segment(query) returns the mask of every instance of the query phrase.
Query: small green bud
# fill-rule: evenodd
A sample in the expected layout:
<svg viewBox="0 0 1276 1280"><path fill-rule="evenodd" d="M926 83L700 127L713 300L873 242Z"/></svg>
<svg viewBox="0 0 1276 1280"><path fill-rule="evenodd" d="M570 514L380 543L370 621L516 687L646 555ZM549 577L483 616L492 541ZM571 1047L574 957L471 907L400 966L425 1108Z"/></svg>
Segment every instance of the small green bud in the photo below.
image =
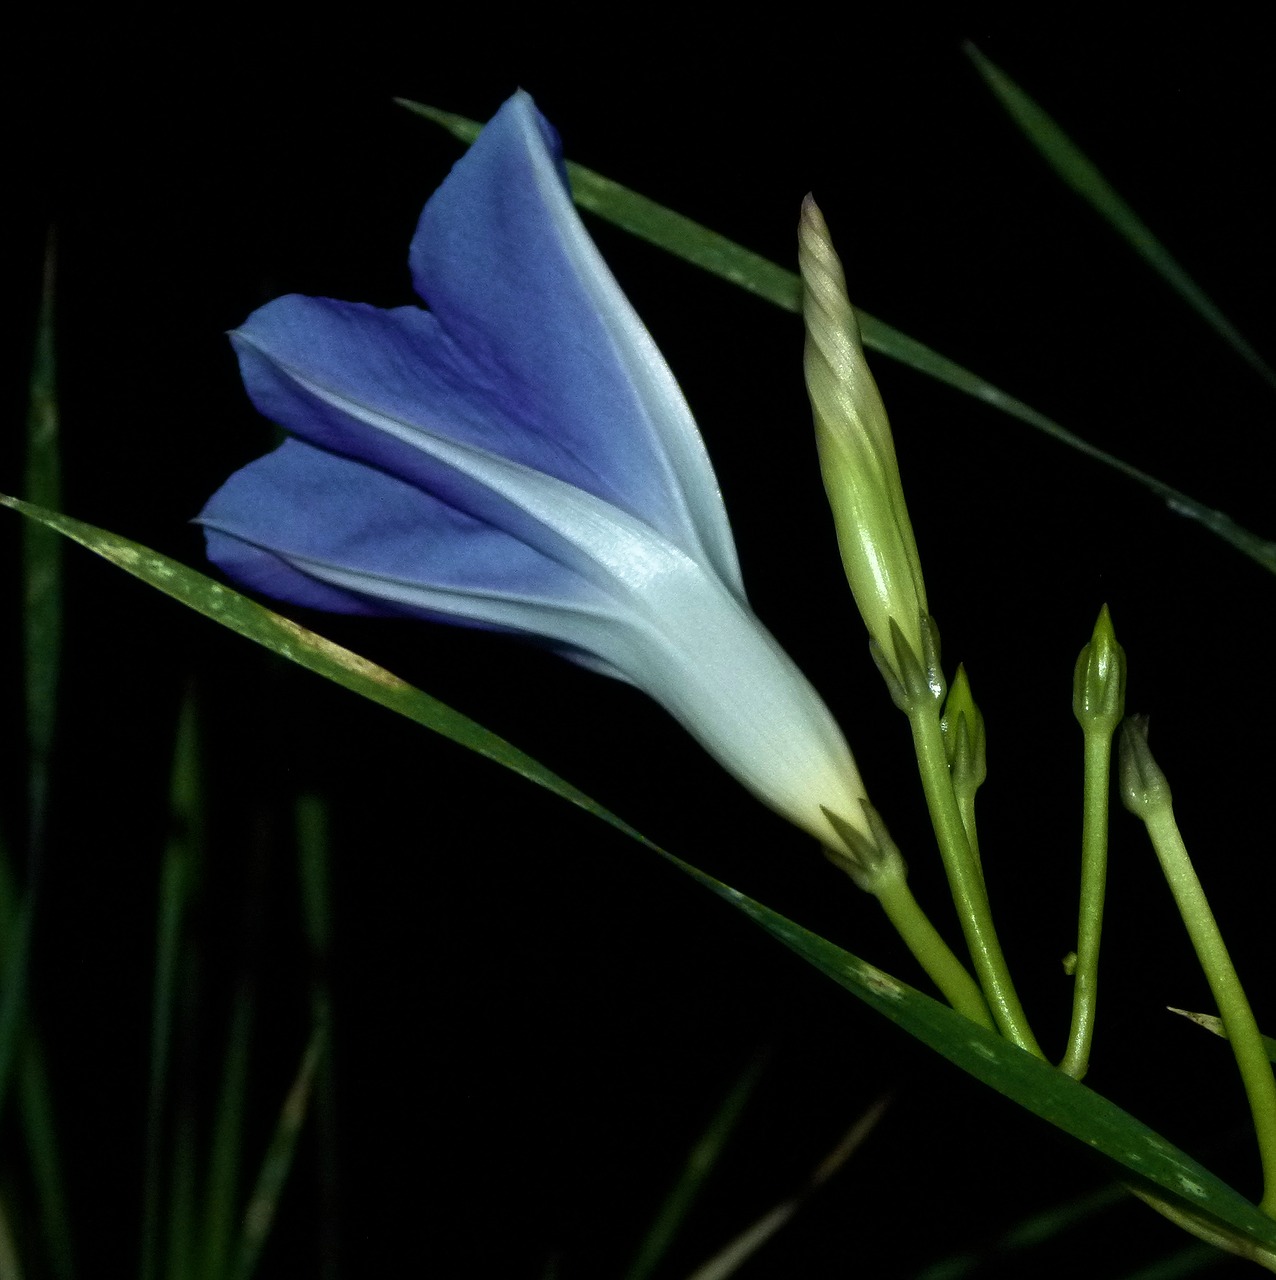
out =
<svg viewBox="0 0 1276 1280"><path fill-rule="evenodd" d="M1122 726L1119 751L1119 775L1123 802L1128 810L1137 816L1146 819L1147 813L1172 804L1168 781L1151 754L1148 744L1148 721L1146 716L1127 717Z"/></svg>
<svg viewBox="0 0 1276 1280"><path fill-rule="evenodd" d="M986 779L986 749L984 719L974 701L969 681L963 666L959 665L945 704L941 721L945 750L955 787L973 794Z"/></svg>
<svg viewBox="0 0 1276 1280"><path fill-rule="evenodd" d="M813 413L820 464L847 578L860 613L885 662L894 666L896 647L889 628L893 620L915 654L924 654L920 620L928 611L919 557L904 497L888 417L864 355L859 326L848 298L843 267L832 245L826 223L810 195L804 201L799 228L799 254L806 328L805 373Z"/></svg>
<svg viewBox="0 0 1276 1280"><path fill-rule="evenodd" d="M875 894L890 880L906 878L907 868L898 847L891 838L882 818L867 800L861 800L870 835L866 836L861 830L839 815L825 808L825 816L843 841L843 848L824 847L826 856L849 875L859 889Z"/></svg>
<svg viewBox="0 0 1276 1280"><path fill-rule="evenodd" d="M1116 638L1106 603L1102 608L1089 643L1082 649L1074 673L1073 710L1084 732L1102 732L1111 736L1124 715L1127 658Z"/></svg>

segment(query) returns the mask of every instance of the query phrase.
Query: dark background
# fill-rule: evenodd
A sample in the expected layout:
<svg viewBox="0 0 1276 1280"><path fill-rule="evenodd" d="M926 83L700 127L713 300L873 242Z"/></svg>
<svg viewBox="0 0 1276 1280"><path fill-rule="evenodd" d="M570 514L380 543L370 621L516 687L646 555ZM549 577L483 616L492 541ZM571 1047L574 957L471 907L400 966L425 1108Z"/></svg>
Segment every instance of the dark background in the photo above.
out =
<svg viewBox="0 0 1276 1280"><path fill-rule="evenodd" d="M44 227L56 226L66 511L199 566L201 540L188 522L227 473L269 447L271 432L246 405L224 334L257 305L288 290L390 304L410 301L405 252L419 209L461 148L390 102L398 94L484 119L520 84L562 132L568 155L789 265L800 198L813 188L832 226L858 303L1136 465L1270 534L1270 390L1048 172L996 105L960 49L969 37L1052 112L1260 351L1273 357L1269 32L1170 4L1155 28L1039 23L1032 30L904 13L898 27L801 10L783 33L688 18L677 30L599 16L596 29L507 16L378 24L368 15L270 30L229 15L205 27L132 11L101 30L48 31L39 75L19 102L16 333L32 325ZM262 1145L306 1035L306 966L286 824L297 793L328 799L334 828L335 1083L340 1122L342 1275L535 1276L556 1255L564 1277L618 1276L687 1149L736 1075L760 1052L768 1064L740 1134L664 1275L682 1275L800 1182L858 1112L889 1089L893 1108L861 1154L741 1276L913 1275L931 1261L985 1247L1025 1216L1087 1192L1112 1176L1077 1147L936 1060L652 855L494 766L251 648L86 554L67 551L67 671L35 950L34 1014L49 1046L81 1239L124 1259L135 1252L154 902L174 720L183 689L194 688L205 724L214 843L195 928L208 958L210 1045L239 973L259 984L253 1140ZM1185 832L1263 1024L1276 1027L1271 975L1270 660L1276 581L1131 483L983 406L877 357L948 667L965 660L989 726L990 780L981 796L983 844L1004 944L1047 1051L1061 1053L1070 990L1058 960L1073 945L1081 738L1070 713L1071 668L1104 600L1130 657L1129 708L1148 712ZM904 728L878 683L842 578L814 459L795 319L593 222L598 243L683 384L718 468L755 608L828 699L941 927L951 927ZM911 982L921 980L875 910L797 834L745 795L643 696L505 640L440 628L301 618L503 733L672 850ZM1098 1042L1089 1082L1256 1195L1243 1100L1225 1046L1162 1011L1211 1003L1139 826L1117 808ZM1180 1236L1141 1206L1126 1205L1070 1232L1035 1269L1075 1257L1096 1276L1121 1276L1179 1246ZM314 1275L314 1151L304 1144L263 1274ZM21 420L22 336L11 350L10 421ZM3 441L4 475L19 475L19 432ZM3 690L14 726L21 693L12 665ZM3 530L6 569L16 567L16 517ZM6 831L21 831L21 797L6 797ZM1022 1257L979 1274L1022 1274Z"/></svg>

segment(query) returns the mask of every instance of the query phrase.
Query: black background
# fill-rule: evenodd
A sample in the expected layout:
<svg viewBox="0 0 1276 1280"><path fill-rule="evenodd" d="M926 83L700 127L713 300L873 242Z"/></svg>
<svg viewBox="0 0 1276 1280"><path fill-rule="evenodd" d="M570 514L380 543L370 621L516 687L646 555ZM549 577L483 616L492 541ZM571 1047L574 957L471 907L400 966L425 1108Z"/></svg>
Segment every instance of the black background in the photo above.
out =
<svg viewBox="0 0 1276 1280"><path fill-rule="evenodd" d="M246 405L224 334L260 303L289 290L393 305L411 300L404 259L418 210L461 148L390 102L398 94L484 119L520 84L562 132L568 155L788 265L800 198L813 188L834 230L856 302L1137 465L1268 534L1272 393L1031 153L960 51L970 38L1053 113L1256 346L1273 353L1270 41L1266 29L1171 4L1156 25L1001 24L903 11L898 26L796 10L786 28L552 19L309 20L288 30L226 15L205 27L134 10L97 30L49 30L21 101L12 315L29 332L45 225L56 226L66 511L200 566L200 539L188 521L227 473L270 446L270 431ZM82 1251L127 1259L135 1252L154 902L173 723L183 689L195 689L205 726L215 840L195 929L208 958L208 1074L236 975L252 972L259 990L249 1151L263 1142L306 1035L306 970L286 821L295 795L314 790L330 801L335 841L335 1078L340 1118L340 1274L535 1275L556 1255L564 1277L618 1275L685 1152L736 1074L759 1052L768 1060L754 1106L665 1273L680 1276L795 1186L862 1108L889 1089L893 1108L861 1154L741 1276L911 1275L949 1254L985 1248L1021 1218L1105 1183L1111 1171L926 1053L659 860L550 796L251 647L74 549L67 554L67 665L49 846L41 868L33 1001L52 1064ZM1047 1051L1060 1053L1070 994L1058 960L1073 944L1081 752L1069 705L1072 664L1105 600L1130 658L1129 708L1148 712L1182 825L1263 1023L1276 1026L1270 976L1270 643L1276 594L1271 576L1134 485L1021 425L877 357L947 663L966 662L990 730L982 835L1003 941ZM754 605L842 720L872 794L910 860L916 894L952 930L905 734L871 667L839 566L814 459L795 319L593 222L598 243L683 384L718 469ZM302 617L516 742L672 850L906 979L921 981L876 912L797 834L745 795L644 697L505 640L439 628ZM1208 1009L1209 998L1139 826L1117 810L1098 1042L1089 1082L1256 1195L1243 1102L1225 1046L1162 1012L1166 1004ZM1121 1276L1179 1246L1178 1234L1131 1204L1070 1232L1035 1269L1075 1258L1097 1276ZM264 1274L316 1275L313 1149L304 1145ZM7 417L20 422L25 352L17 337ZM21 696L12 664L3 686L12 740ZM18 475L21 433L6 432L3 474ZM3 531L6 570L16 568L15 517ZM21 797L7 797L6 831L21 833ZM1022 1257L979 1274L1022 1274Z"/></svg>

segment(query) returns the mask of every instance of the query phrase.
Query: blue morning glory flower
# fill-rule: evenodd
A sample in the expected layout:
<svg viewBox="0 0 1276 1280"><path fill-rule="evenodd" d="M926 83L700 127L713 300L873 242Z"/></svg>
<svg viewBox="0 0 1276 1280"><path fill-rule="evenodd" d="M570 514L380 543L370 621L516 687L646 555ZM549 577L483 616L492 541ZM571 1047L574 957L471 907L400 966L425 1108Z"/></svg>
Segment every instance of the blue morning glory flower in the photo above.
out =
<svg viewBox="0 0 1276 1280"><path fill-rule="evenodd" d="M232 336L246 388L258 409L290 433L284 445L234 474L201 512L210 558L234 580L280 600L321 610L442 620L536 637L582 665L635 684L661 703L736 777L767 804L827 844L837 840L821 805L865 831L862 783L842 735L821 700L747 605L728 520L698 429L670 371L589 239L570 198L557 137L524 92L507 101L425 207L409 252L413 284L428 307L382 308L290 295L262 307Z"/></svg>

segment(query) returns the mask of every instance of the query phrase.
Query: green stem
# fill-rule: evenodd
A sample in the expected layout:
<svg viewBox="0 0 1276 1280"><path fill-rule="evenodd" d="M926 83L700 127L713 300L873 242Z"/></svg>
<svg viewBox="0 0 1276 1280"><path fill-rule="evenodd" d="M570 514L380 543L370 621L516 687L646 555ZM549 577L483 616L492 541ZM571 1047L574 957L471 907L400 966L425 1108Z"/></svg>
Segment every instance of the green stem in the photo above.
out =
<svg viewBox="0 0 1276 1280"><path fill-rule="evenodd" d="M978 984L938 932L917 902L902 873L881 877L873 889L890 921L921 966L954 1010L991 1031L997 1028Z"/></svg>
<svg viewBox="0 0 1276 1280"><path fill-rule="evenodd" d="M978 978L999 1031L1019 1047L1044 1059L1017 995L994 926L981 870L973 855L953 789L938 715L933 702L928 705L918 698L907 708L925 796L952 894Z"/></svg>
<svg viewBox="0 0 1276 1280"><path fill-rule="evenodd" d="M1077 952L1072 1014L1067 1050L1059 1069L1076 1079L1082 1079L1088 1068L1096 1012L1099 950L1104 906L1108 852L1109 796L1111 765L1111 728L1098 728L1085 731L1082 852Z"/></svg>
<svg viewBox="0 0 1276 1280"><path fill-rule="evenodd" d="M1276 1080L1251 1008L1178 829L1170 801L1148 807L1142 814L1155 850L1215 1000L1236 1059L1254 1120L1264 1179L1264 1193L1259 1206L1264 1213L1276 1218Z"/></svg>

